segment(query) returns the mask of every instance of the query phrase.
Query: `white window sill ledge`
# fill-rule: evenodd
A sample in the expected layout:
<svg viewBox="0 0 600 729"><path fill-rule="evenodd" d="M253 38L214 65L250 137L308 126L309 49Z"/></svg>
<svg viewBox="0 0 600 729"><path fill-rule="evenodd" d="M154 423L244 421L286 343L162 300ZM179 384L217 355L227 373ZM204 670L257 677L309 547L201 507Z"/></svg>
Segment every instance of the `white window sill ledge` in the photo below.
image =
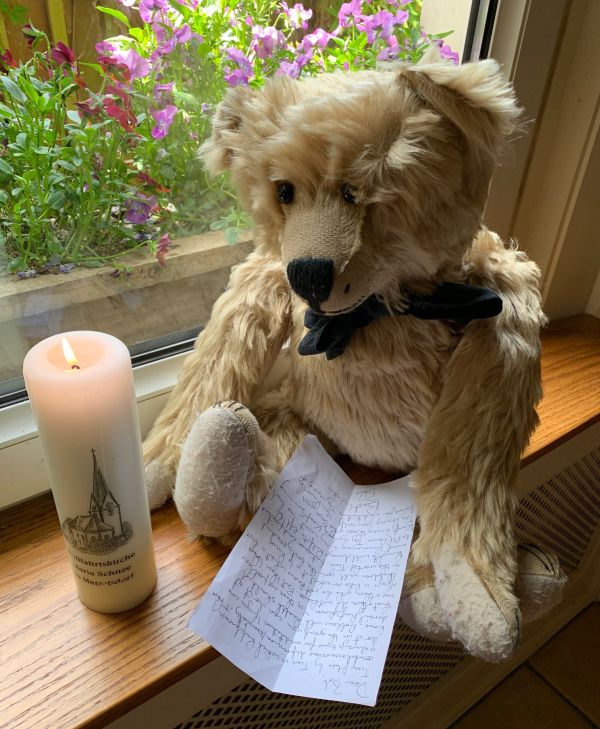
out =
<svg viewBox="0 0 600 729"><path fill-rule="evenodd" d="M0 488L0 509L48 490L50 486L44 464L42 452L30 404L26 401L0 410L0 472L3 476ZM148 431L176 381L183 360L188 353L182 353L159 361L139 366L134 369L135 388L139 411L141 429L143 436Z"/></svg>

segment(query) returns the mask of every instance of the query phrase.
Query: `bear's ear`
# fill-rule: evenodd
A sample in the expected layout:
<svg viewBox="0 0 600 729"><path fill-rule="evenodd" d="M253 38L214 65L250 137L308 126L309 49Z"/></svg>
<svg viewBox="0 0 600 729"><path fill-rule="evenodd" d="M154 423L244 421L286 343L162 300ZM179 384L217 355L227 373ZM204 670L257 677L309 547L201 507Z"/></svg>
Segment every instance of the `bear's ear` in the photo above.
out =
<svg viewBox="0 0 600 729"><path fill-rule="evenodd" d="M521 113L511 86L503 77L496 61L491 59L457 66L447 63L439 63L404 66L400 76L407 80L413 90L428 106L448 119L462 132L468 144L477 146L479 152L494 159L498 156L503 141L514 129Z"/></svg>
<svg viewBox="0 0 600 729"><path fill-rule="evenodd" d="M244 111L252 96L252 92L248 87L238 86L227 91L224 98L218 105L213 120L211 136L201 145L200 153L210 174L216 174L229 169L234 152L238 144L239 132L242 122Z"/></svg>

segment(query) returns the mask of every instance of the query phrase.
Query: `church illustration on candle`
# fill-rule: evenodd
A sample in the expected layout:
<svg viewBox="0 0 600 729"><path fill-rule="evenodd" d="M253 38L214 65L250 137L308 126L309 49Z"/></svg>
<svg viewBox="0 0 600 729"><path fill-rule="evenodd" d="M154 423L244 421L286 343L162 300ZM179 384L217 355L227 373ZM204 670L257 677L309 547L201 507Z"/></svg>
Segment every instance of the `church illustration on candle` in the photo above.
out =
<svg viewBox="0 0 600 729"><path fill-rule="evenodd" d="M107 554L114 551L125 544L131 538L133 531L130 523L122 519L121 509L120 505L108 487L104 476L98 464L95 452L92 448L93 467L92 484L89 510L87 514L65 519L62 525L64 535L69 544L81 552L96 554Z"/></svg>

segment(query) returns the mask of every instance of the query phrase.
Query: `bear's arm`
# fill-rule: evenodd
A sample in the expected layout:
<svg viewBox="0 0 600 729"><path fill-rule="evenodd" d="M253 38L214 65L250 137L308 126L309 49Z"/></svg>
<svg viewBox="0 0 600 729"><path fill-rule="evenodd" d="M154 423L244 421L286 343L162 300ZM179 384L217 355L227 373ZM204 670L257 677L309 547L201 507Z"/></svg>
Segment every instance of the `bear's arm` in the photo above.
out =
<svg viewBox="0 0 600 729"><path fill-rule="evenodd" d="M236 400L247 405L251 404L253 394L269 372L283 344L289 336L291 328L291 314L290 291L281 263L259 249L251 254L244 262L233 269L228 288L215 303L208 323L198 337L194 351L186 359L178 380L165 407L159 416L144 444L144 455L146 463L158 457L169 471L176 469L180 448L198 413L222 400Z"/></svg>
<svg viewBox="0 0 600 729"><path fill-rule="evenodd" d="M468 282L489 287L498 292L504 302L501 314L492 319L472 322L467 327L446 369L441 395L432 413L420 451L416 479L421 535L415 546L415 556L419 562L426 562L443 548L449 547L464 555L479 574L491 573L509 583L513 576L516 556L513 529L514 498L512 488L519 467L521 455L537 422L535 407L541 396L539 329L545 323L538 290L539 268L515 247L505 247L499 237L484 229L477 237L465 260L464 273Z"/></svg>

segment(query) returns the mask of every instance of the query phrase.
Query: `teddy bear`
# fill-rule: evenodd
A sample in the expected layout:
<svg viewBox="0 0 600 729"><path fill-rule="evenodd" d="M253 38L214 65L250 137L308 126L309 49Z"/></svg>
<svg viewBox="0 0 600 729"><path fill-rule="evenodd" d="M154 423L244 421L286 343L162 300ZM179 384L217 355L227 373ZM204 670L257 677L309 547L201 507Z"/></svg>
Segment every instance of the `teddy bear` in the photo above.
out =
<svg viewBox="0 0 600 729"><path fill-rule="evenodd" d="M356 462L396 473L412 473L418 512L418 535L413 544L400 607L401 618L421 633L437 640L459 640L471 654L492 662L509 657L519 641L521 609L532 618L557 601L564 579L555 557L534 546L517 549L513 524L515 497L512 491L522 452L537 421L535 407L541 395L539 331L545 320L538 290L539 270L514 243L506 244L481 224L489 185L506 136L515 128L520 112L512 90L493 59L456 66L444 63L394 64L383 70L332 73L299 80L276 76L261 89L230 88L215 113L212 134L201 152L211 173L228 171L244 206L253 216L255 251L232 271L228 288L217 301L171 395L144 444L149 501L155 509L172 496L189 533L232 543L259 507L277 475L306 434L315 434L331 455L345 454ZM261 386L279 357L285 357L287 373L277 388L265 393Z"/></svg>

